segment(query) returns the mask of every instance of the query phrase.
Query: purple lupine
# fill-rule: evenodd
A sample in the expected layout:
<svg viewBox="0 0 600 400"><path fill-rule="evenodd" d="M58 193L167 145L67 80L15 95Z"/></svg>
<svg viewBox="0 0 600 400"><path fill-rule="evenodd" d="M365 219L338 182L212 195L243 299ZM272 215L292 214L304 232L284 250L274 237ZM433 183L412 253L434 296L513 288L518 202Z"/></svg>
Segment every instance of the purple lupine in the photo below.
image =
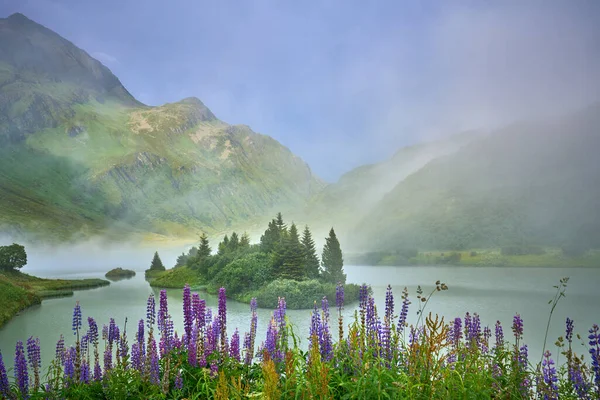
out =
<svg viewBox="0 0 600 400"><path fill-rule="evenodd" d="M344 307L344 286L342 283L338 283L337 287L336 288L336 304L338 311L339 314L341 315L343 307Z"/></svg>
<svg viewBox="0 0 600 400"><path fill-rule="evenodd" d="M543 389L544 395L544 400L553 400L558 399L558 388L557 384L558 380L555 367L553 367L554 361L552 360L550 351L546 350L544 354L544 358L542 362L543 376L544 385Z"/></svg>
<svg viewBox="0 0 600 400"><path fill-rule="evenodd" d="M480 340L481 336L481 324L479 315L475 312L472 317L472 320L469 328L469 337L468 339L469 343L474 343L474 345L479 345Z"/></svg>
<svg viewBox="0 0 600 400"><path fill-rule="evenodd" d="M67 348L65 352L64 375L65 381L70 382L75 376L75 365L76 351L75 347L71 346L72 347Z"/></svg>
<svg viewBox="0 0 600 400"><path fill-rule="evenodd" d="M512 330L516 339L517 343L522 338L523 334L523 321L520 315L516 314L513 319L513 321Z"/></svg>
<svg viewBox="0 0 600 400"><path fill-rule="evenodd" d="M472 326L471 328L472 322L472 318L469 312L468 311L465 315L464 320L465 343L469 347L471 343L471 338Z"/></svg>
<svg viewBox="0 0 600 400"><path fill-rule="evenodd" d="M329 361L333 356L332 349L332 339L331 334L329 328L329 307L327 298L323 296L322 303L322 312L321 325L322 323L321 332L320 343L321 353L323 360Z"/></svg>
<svg viewBox="0 0 600 400"><path fill-rule="evenodd" d="M393 318L394 306L394 298L392 290L391 285L388 284L386 293L385 308L385 319L386 319L391 322Z"/></svg>
<svg viewBox="0 0 600 400"><path fill-rule="evenodd" d="M62 334L59 336L59 340L58 340L56 345L55 356L58 361L60 361L61 364L64 363L64 338Z"/></svg>
<svg viewBox="0 0 600 400"><path fill-rule="evenodd" d="M96 321L92 317L88 317L88 325L89 327L87 335L89 340L94 346L94 369L93 378L96 382L102 378L102 373L99 360L98 346L99 336L98 327Z"/></svg>
<svg viewBox="0 0 600 400"><path fill-rule="evenodd" d="M155 303L155 299L154 294L150 294L147 301L146 319L147 327L149 331L152 330L156 319Z"/></svg>
<svg viewBox="0 0 600 400"><path fill-rule="evenodd" d="M85 384L89 383L90 379L90 369L89 365L85 359L84 358L81 365L80 382Z"/></svg>
<svg viewBox="0 0 600 400"><path fill-rule="evenodd" d="M198 293L197 292L193 292L192 294L191 292L191 308L193 320L193 322L198 323L199 318L197 318L201 315L199 314L200 302L200 297Z"/></svg>
<svg viewBox="0 0 600 400"><path fill-rule="evenodd" d="M459 345L462 338L462 320L460 317L456 317L454 321L451 332L452 342L455 349L458 348Z"/></svg>
<svg viewBox="0 0 600 400"><path fill-rule="evenodd" d="M219 288L218 303L218 314L220 330L220 336L221 352L222 350L225 357L225 350L227 345L226 324L227 318L226 295L226 291L224 287Z"/></svg>
<svg viewBox="0 0 600 400"><path fill-rule="evenodd" d="M22 341L17 341L15 351L15 364L14 371L15 381L20 392L23 397L26 398L28 393L28 386L29 382L27 362Z"/></svg>
<svg viewBox="0 0 600 400"><path fill-rule="evenodd" d="M183 290L183 315L184 323L185 341L186 349L189 345L189 341L191 337L192 333L192 329L194 317L192 309L192 303L190 286L186 283Z"/></svg>
<svg viewBox="0 0 600 400"><path fill-rule="evenodd" d="M194 367L197 365L197 359L198 329L199 329L197 324L194 324L189 342L188 347L187 355L189 364Z"/></svg>
<svg viewBox="0 0 600 400"><path fill-rule="evenodd" d="M168 309L168 302L167 293L164 289L160 291L159 302L159 309L158 313L157 322L158 329L163 333L166 328L166 322L169 318Z"/></svg>
<svg viewBox="0 0 600 400"><path fill-rule="evenodd" d="M82 322L82 315L81 308L79 302L80 301L77 301L73 311L72 329L74 333L74 335L78 335L79 331L80 328L81 330Z"/></svg>
<svg viewBox="0 0 600 400"><path fill-rule="evenodd" d="M10 387L6 370L4 362L2 357L2 353L0 351L0 395L4 398L10 398Z"/></svg>
<svg viewBox="0 0 600 400"><path fill-rule="evenodd" d="M264 346L264 351L266 351L274 362L281 360L278 354L277 344L278 334L277 324L274 317L272 317L269 326L268 326L266 338Z"/></svg>
<svg viewBox="0 0 600 400"><path fill-rule="evenodd" d="M487 354L489 350L489 340L491 337L491 330L487 325L483 330L483 339L480 343L480 347L481 351L485 354Z"/></svg>
<svg viewBox="0 0 600 400"><path fill-rule="evenodd" d="M181 390L183 387L183 382L182 377L181 370L179 370L176 375L174 385L177 390Z"/></svg>
<svg viewBox="0 0 600 400"><path fill-rule="evenodd" d="M523 371L527 368L528 360L528 347L527 345L523 345L519 350L518 358L518 362Z"/></svg>
<svg viewBox="0 0 600 400"><path fill-rule="evenodd" d="M246 336L244 341L245 357L245 362L248 366L251 364L254 356L254 350L255 342L257 327L257 302L256 298L252 298L250 302L251 318L250 332Z"/></svg>
<svg viewBox="0 0 600 400"><path fill-rule="evenodd" d="M205 313L205 326L211 325L213 317L212 314L212 309L210 308L206 308Z"/></svg>
<svg viewBox="0 0 600 400"><path fill-rule="evenodd" d="M159 364L158 353L156 343L153 337L150 341L148 349L147 348L149 359L149 377L150 383L155 384L153 385L158 385L160 380L159 377Z"/></svg>
<svg viewBox="0 0 600 400"><path fill-rule="evenodd" d="M495 325L495 349L502 349L504 346L504 340L503 329L501 324L498 320Z"/></svg>
<svg viewBox="0 0 600 400"><path fill-rule="evenodd" d="M365 320L367 304L368 292L368 288L366 284L364 284L360 286L359 291L359 306L361 321L361 327L364 331L366 322Z"/></svg>
<svg viewBox="0 0 600 400"><path fill-rule="evenodd" d="M200 332L203 332L206 324L205 313L206 315L206 303L204 299L201 299L198 304L196 314L196 319L199 329Z"/></svg>
<svg viewBox="0 0 600 400"><path fill-rule="evenodd" d="M240 339L238 329L236 328L233 335L232 336L230 345L229 350L229 356L239 362L240 360Z"/></svg>
<svg viewBox="0 0 600 400"><path fill-rule="evenodd" d="M589 351L592 361L591 360L592 369L594 376L594 380L596 387L596 394L600 396L600 327L595 323L589 331L589 336L588 336L590 348Z"/></svg>
<svg viewBox="0 0 600 400"><path fill-rule="evenodd" d="M39 388L40 384L39 374L41 366L40 347L40 342L38 337L34 339L32 335L27 341L27 356L29 360L29 364L33 370L34 378L34 390L38 390L36 389Z"/></svg>
<svg viewBox="0 0 600 400"><path fill-rule="evenodd" d="M406 325L406 321L408 313L409 304L411 304L408 297L408 290L406 286L403 290L402 295L402 299L403 299L398 325L398 332L402 332L404 329Z"/></svg>
<svg viewBox="0 0 600 400"><path fill-rule="evenodd" d="M574 321L567 317L566 320L566 335L565 337L568 343L572 343L573 330L574 326Z"/></svg>
<svg viewBox="0 0 600 400"><path fill-rule="evenodd" d="M218 365L216 361L217 360L212 360L210 364L210 376L214 378L215 377L218 375Z"/></svg>
<svg viewBox="0 0 600 400"><path fill-rule="evenodd" d="M123 366L126 370L128 367L127 361L128 357L128 354L129 348L127 340L126 331L127 322L127 318L125 318L125 323L122 335L119 340L119 354L121 358Z"/></svg>
<svg viewBox="0 0 600 400"><path fill-rule="evenodd" d="M140 356L143 358L145 355L145 349L144 328L144 320L140 319L138 323L138 330L136 336L136 340L139 345L140 349Z"/></svg>

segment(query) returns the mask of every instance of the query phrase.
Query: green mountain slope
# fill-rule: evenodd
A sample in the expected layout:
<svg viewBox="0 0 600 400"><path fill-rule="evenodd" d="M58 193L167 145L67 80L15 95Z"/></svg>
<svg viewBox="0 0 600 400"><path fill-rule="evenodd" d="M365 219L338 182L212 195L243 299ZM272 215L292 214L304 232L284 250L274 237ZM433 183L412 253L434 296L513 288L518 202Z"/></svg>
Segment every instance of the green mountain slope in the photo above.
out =
<svg viewBox="0 0 600 400"><path fill-rule="evenodd" d="M231 126L217 119L199 99L191 98L158 107L147 107L136 101L106 67L63 38L19 14L0 20L0 231L47 240L66 240L102 234L116 238L131 233L194 237L198 231L215 232L287 208L301 205L324 185L304 162L272 138L255 133L248 126Z"/></svg>
<svg viewBox="0 0 600 400"><path fill-rule="evenodd" d="M350 235L350 245L362 250L394 250L400 248L438 249L463 249L523 245L564 246L581 249L600 248L600 163L597 152L600 147L600 103L576 114L553 122L518 124L472 142L454 154L436 159L401 182L363 218Z"/></svg>
<svg viewBox="0 0 600 400"><path fill-rule="evenodd" d="M289 215L297 221L309 223L319 236L326 235L331 226L335 226L343 242L362 219L367 216L389 191L411 174L422 168L431 161L442 156L454 153L478 136L477 132L464 132L443 140L416 145L400 149L389 159L377 164L366 165L356 168L345 174L335 183L328 185L321 191L311 198L307 207Z"/></svg>

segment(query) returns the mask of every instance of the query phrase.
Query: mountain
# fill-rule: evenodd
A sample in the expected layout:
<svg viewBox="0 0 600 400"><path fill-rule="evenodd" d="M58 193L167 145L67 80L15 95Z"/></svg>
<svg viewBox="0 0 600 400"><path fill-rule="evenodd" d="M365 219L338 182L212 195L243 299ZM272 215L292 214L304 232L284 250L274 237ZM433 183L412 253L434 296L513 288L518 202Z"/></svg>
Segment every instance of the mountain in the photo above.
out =
<svg viewBox="0 0 600 400"><path fill-rule="evenodd" d="M219 120L199 99L191 98L158 107L148 107L137 101L106 67L70 42L21 14L15 14L0 21L0 231L15 237L26 236L34 239L58 241L83 238L100 234L115 238L131 235L195 236L199 231L214 233L284 209L302 205L325 185L301 159L272 138L254 132L247 126L231 125Z"/></svg>
<svg viewBox="0 0 600 400"><path fill-rule="evenodd" d="M597 157L600 146L600 102L574 114L551 121L532 123L519 123L477 139L453 153L433 160L401 181L380 200L350 233L347 244L355 249L388 251L401 248L436 249L444 250L512 246L559 246L576 251L600 247L600 162Z"/></svg>
<svg viewBox="0 0 600 400"><path fill-rule="evenodd" d="M348 238L349 232L353 231L358 223L372 211L388 192L410 175L419 170L433 160L455 152L478 137L482 133L470 131L457 134L445 139L416 145L400 149L390 158L380 163L360 166L343 175L337 182L326 186L323 190L313 196L306 207L290 215L295 220L308 223L318 235L325 235L333 225L343 242Z"/></svg>

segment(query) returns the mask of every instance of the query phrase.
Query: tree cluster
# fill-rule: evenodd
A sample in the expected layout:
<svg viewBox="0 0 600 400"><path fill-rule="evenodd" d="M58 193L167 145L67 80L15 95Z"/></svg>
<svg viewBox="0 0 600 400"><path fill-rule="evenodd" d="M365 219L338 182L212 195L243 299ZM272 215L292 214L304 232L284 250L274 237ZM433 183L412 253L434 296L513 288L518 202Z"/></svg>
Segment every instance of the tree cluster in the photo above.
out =
<svg viewBox="0 0 600 400"><path fill-rule="evenodd" d="M24 246L14 243L12 245L6 246L0 246L0 270L9 271L21 268L27 264L27 255Z"/></svg>

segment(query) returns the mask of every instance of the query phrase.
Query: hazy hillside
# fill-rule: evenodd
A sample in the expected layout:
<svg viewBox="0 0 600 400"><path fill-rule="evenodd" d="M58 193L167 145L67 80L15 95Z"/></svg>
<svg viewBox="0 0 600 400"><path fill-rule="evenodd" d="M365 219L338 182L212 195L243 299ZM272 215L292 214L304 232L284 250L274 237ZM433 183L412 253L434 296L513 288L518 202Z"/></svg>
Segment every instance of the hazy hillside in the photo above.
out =
<svg viewBox="0 0 600 400"><path fill-rule="evenodd" d="M133 232L194 237L199 230L213 232L291 207L301 205L324 185L304 162L272 138L255 133L248 126L231 126L217 119L199 99L191 98L158 107L147 107L135 100L107 68L65 39L20 14L16 14L0 21L0 230L13 236L26 235L52 240L83 237L99 233L120 236Z"/></svg>
<svg viewBox="0 0 600 400"><path fill-rule="evenodd" d="M600 147L600 103L576 114L546 123L518 124L477 140L453 154L436 159L401 182L381 200L351 233L349 245L361 250L392 250L400 248L437 249L458 249L512 245L539 245L568 246L580 248L600 247L600 163L597 152Z"/></svg>

